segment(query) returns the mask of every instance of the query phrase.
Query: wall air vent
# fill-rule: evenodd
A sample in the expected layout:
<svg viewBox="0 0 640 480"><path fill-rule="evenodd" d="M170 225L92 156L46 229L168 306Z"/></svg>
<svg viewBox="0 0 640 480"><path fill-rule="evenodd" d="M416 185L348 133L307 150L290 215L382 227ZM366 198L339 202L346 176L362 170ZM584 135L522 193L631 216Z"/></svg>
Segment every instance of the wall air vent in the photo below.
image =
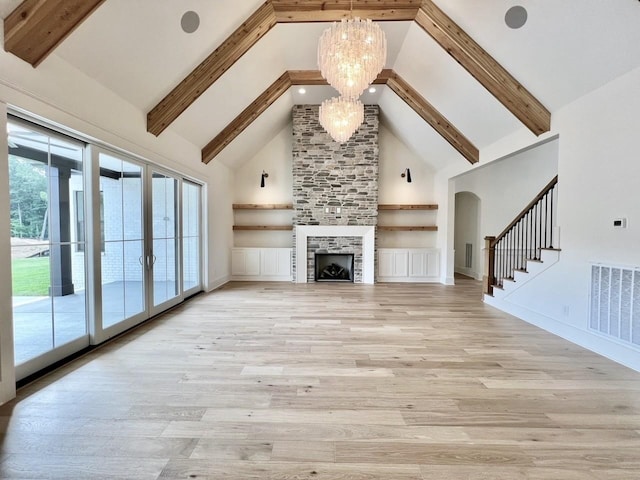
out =
<svg viewBox="0 0 640 480"><path fill-rule="evenodd" d="M591 282L589 326L593 330L607 336L615 338L623 342L630 344L636 348L640 348L640 268L610 266L599 264L591 266Z"/></svg>

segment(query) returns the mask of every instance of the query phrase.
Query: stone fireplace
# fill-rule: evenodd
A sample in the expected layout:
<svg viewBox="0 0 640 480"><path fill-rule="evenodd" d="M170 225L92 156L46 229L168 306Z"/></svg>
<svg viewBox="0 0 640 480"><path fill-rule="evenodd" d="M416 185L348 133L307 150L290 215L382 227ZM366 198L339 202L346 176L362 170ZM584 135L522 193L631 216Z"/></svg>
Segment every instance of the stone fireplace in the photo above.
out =
<svg viewBox="0 0 640 480"><path fill-rule="evenodd" d="M293 197L294 249L292 269L295 281L301 283L315 280L315 253L354 253L354 283L373 283L375 267L375 227L377 223L378 187L378 106L372 105L365 106L365 120L359 129L347 142L340 144L333 141L320 125L318 119L318 105L295 105L293 109Z"/></svg>

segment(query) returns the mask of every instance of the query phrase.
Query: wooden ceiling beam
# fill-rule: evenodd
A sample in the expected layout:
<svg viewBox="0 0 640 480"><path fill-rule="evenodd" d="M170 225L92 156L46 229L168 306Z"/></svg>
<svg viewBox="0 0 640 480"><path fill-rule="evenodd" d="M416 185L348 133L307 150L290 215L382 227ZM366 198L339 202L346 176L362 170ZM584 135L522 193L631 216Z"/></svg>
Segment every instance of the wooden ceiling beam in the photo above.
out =
<svg viewBox="0 0 640 480"><path fill-rule="evenodd" d="M398 75L394 73L388 80L387 85L393 91L404 101L424 120L465 158L472 164L479 162L479 150L434 107L404 80Z"/></svg>
<svg viewBox="0 0 640 480"><path fill-rule="evenodd" d="M289 72L285 72L239 115L212 140L203 148L201 154L203 163L208 163L225 148L241 133L285 92L291 87L291 83Z"/></svg>
<svg viewBox="0 0 640 480"><path fill-rule="evenodd" d="M538 136L550 129L550 112L497 62L430 0L354 0L353 14L376 20L414 20L443 48L525 125ZM338 20L349 15L350 0L267 0L258 10L147 115L147 130L157 136L261 38L278 23L327 21ZM297 84L317 85L324 84L323 79L317 77L311 78L301 78ZM466 158L470 161L477 157L461 143ZM449 141L454 141L453 136L440 132ZM295 82L295 75L307 75L293 71L291 79ZM403 85L401 81L395 87L401 92ZM436 118L430 112L429 117L437 124ZM420 114L422 107L416 105Z"/></svg>
<svg viewBox="0 0 640 480"><path fill-rule="evenodd" d="M239 27L212 53L201 63L156 106L147 114L147 130L157 136L163 131L206 90L252 47L277 24L273 7L269 0L260 7Z"/></svg>
<svg viewBox="0 0 640 480"><path fill-rule="evenodd" d="M537 136L550 130L551 113L494 59L460 27L430 0L424 0L415 20L417 24L437 42L441 47L463 67L514 115Z"/></svg>
<svg viewBox="0 0 640 480"><path fill-rule="evenodd" d="M303 85L307 86L320 85L328 85L326 80L318 70L288 70L292 85ZM372 83L375 84L386 84L389 77L393 74L393 70L389 69L384 69Z"/></svg>
<svg viewBox="0 0 640 480"><path fill-rule="evenodd" d="M331 22L353 17L366 18L375 21L413 21L421 5L421 0L353 0L353 11L349 0L271 0L274 8L277 21L283 23Z"/></svg>
<svg viewBox="0 0 640 480"><path fill-rule="evenodd" d="M105 0L25 0L12 12L4 20L4 47L5 51L12 53L33 66L36 67L69 35L96 9L102 4Z"/></svg>
<svg viewBox="0 0 640 480"><path fill-rule="evenodd" d="M296 85L327 85L327 81L322 77L319 71L311 70L293 70L286 72L280 77L212 140L202 150L202 162L207 164L212 160L285 92L290 87ZM461 154L471 163L477 163L479 159L478 149L439 112L414 89L391 69L384 69L373 83L387 85Z"/></svg>

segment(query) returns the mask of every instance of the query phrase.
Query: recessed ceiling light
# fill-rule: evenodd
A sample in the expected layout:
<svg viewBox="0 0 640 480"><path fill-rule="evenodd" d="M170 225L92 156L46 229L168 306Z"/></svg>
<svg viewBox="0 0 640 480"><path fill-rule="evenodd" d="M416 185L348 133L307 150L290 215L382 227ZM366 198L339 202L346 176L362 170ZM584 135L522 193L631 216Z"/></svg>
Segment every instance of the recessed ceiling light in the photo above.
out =
<svg viewBox="0 0 640 480"><path fill-rule="evenodd" d="M307 93L306 92L306 89L301 87L301 88L298 89L298 93L303 94Z"/></svg>
<svg viewBox="0 0 640 480"><path fill-rule="evenodd" d="M374 93L376 92L376 88L372 86L373 87L371 87L368 89L369 93Z"/></svg>
<svg viewBox="0 0 640 480"><path fill-rule="evenodd" d="M519 29L526 24L528 15L527 11L524 7L520 6L513 6L506 11L505 18L505 22L507 26L513 29Z"/></svg>
<svg viewBox="0 0 640 480"><path fill-rule="evenodd" d="M185 33L194 33L199 27L200 21L199 16L196 12L192 11L188 11L183 14L181 21L181 27Z"/></svg>

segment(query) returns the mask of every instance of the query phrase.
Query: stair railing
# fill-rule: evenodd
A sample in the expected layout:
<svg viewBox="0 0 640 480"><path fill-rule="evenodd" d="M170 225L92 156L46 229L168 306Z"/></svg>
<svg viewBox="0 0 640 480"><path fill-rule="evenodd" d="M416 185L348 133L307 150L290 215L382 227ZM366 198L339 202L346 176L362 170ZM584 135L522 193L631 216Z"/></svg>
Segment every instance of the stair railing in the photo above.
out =
<svg viewBox="0 0 640 480"><path fill-rule="evenodd" d="M540 260L541 250L554 248L554 201L557 205L557 188L558 178L556 175L543 189L497 237L486 236L484 292L492 296L494 287L502 288L505 279L513 280L515 271L525 271L527 260Z"/></svg>

